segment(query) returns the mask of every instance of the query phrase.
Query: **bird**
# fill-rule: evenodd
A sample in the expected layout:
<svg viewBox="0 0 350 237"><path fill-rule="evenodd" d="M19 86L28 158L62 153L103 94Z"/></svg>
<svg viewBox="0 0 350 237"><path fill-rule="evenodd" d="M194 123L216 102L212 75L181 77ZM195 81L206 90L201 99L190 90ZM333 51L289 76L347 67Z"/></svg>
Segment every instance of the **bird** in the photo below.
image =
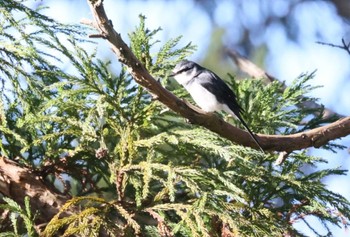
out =
<svg viewBox="0 0 350 237"><path fill-rule="evenodd" d="M263 151L262 147L258 140L247 124L243 119L241 115L244 111L242 107L238 104L236 95L224 81L220 77L210 70L203 67L193 61L185 60L181 60L174 68L170 76L172 77L187 90L197 105L205 112L216 112L223 111L239 119L259 148Z"/></svg>

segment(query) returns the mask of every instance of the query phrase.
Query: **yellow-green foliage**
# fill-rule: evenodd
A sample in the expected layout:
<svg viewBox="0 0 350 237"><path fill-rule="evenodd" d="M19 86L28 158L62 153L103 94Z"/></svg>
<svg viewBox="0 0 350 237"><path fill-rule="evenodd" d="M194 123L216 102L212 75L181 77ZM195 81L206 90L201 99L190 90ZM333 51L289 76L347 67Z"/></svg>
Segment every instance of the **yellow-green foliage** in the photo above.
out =
<svg viewBox="0 0 350 237"><path fill-rule="evenodd" d="M303 235L290 224L294 221L307 221L307 216L314 216L325 226L331 224L347 226L350 215L350 203L345 198L328 190L320 180L331 175L343 175L347 171L336 169L304 172L306 166L312 167L326 160L308 155L307 151L293 152L281 166L273 165L279 154L268 154L234 144L203 128L189 124L182 118L167 109L136 84L129 73L114 60L112 64L96 58L95 53L88 53L85 47L91 47L91 43L82 41L78 31L85 33L85 29L60 24L12 0L0 2L0 48L8 51L1 51L0 64L0 86L5 89L0 91L0 115L1 155L14 159L32 169L61 194L74 196L47 225L43 234L47 236L98 236L102 233L111 236L218 236L223 229L233 236L281 236L287 232L292 235ZM297 107L301 102L316 100L306 95L312 88L308 84L314 73L299 76L285 91L278 82L266 86L259 80L244 80L237 82L229 75L228 82L236 92L239 100L246 113L244 117L256 132L288 134L319 126L336 118L325 121L313 112L323 112ZM190 43L182 47L177 46L180 36L162 44L152 39L159 30L147 30L144 16L140 16L140 24L135 31L129 34L132 50L163 86L170 89L179 97L189 99L187 94L168 78L169 72L177 62L192 53L194 48ZM11 216L12 224L19 218L24 218L27 224L25 229L16 229L16 225L9 227L0 223L0 230L31 236L38 233L31 227L35 221L27 205L25 212L8 199L4 199L9 205L0 207L20 214ZM21 20L16 19L13 14L14 9L28 15ZM38 30L30 34L23 29L31 25ZM332 149L342 148L330 142L323 148ZM62 60L71 66L70 73L64 70ZM16 31L20 37L10 35ZM320 236L318 230L310 229Z"/></svg>

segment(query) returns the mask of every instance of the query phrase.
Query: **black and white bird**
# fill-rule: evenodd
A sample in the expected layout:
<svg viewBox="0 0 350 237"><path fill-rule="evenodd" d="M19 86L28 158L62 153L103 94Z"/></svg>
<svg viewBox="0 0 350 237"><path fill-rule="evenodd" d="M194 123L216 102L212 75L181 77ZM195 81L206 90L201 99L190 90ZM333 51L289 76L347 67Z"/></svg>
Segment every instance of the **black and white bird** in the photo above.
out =
<svg viewBox="0 0 350 237"><path fill-rule="evenodd" d="M229 114L239 119L261 150L263 151L260 144L255 136L241 116L243 110L237 102L237 99L235 94L221 78L211 71L201 66L194 62L186 60L183 60L175 66L170 76L174 77L177 82L183 86L190 94L199 107L206 112L224 111Z"/></svg>

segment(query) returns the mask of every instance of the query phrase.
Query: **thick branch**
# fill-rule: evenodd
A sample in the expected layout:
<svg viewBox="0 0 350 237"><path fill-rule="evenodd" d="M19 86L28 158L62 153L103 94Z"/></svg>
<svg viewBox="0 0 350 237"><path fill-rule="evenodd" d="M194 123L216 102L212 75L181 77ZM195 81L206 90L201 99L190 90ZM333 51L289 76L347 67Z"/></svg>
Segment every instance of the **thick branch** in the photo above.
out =
<svg viewBox="0 0 350 237"><path fill-rule="evenodd" d="M38 210L40 214L36 220L38 224L45 223L49 222L55 214L57 214L59 210L62 206L68 199L68 198L53 192L41 181L40 177L36 176L30 169L24 167L20 167L19 164L3 157L0 157L0 192L5 196L10 197L18 203L23 204L25 196L30 196L30 203L34 214Z"/></svg>
<svg viewBox="0 0 350 237"><path fill-rule="evenodd" d="M270 83L274 81L280 81L274 77L270 75L262 69L248 59L241 55L236 51L231 49L226 49L227 53L229 56L235 63L239 68L241 70L246 73L250 76L257 79L265 79L266 84ZM329 109L325 108L322 117L324 120L333 116L341 117L345 117L342 115L338 114L333 111ZM318 109L323 107L319 104L313 101L307 101L302 104L303 107L310 108L312 109L316 108ZM283 89L287 89L286 88L285 84L283 88Z"/></svg>
<svg viewBox="0 0 350 237"><path fill-rule="evenodd" d="M256 145L247 132L235 127L224 121L214 114L207 114L197 108L178 98L173 94L161 86L149 73L124 42L121 37L113 28L107 17L101 0L97 1L87 0L90 6L96 22L97 27L102 37L108 41L120 61L125 64L136 82L156 96L158 100L171 109L187 119L192 123L202 126L232 141L232 142L257 149ZM319 147L326 144L330 140L346 136L350 133L350 116L329 125L311 130L307 132L285 136L275 135L266 135L258 134L258 139L264 150L279 151L284 151L288 152L314 146Z"/></svg>

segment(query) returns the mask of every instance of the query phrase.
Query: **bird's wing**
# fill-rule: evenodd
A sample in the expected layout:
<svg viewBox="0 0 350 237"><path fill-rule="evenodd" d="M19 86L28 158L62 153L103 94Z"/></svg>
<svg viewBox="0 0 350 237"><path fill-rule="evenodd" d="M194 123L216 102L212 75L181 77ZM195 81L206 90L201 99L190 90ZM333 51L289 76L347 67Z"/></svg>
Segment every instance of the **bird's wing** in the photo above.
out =
<svg viewBox="0 0 350 237"><path fill-rule="evenodd" d="M216 99L221 103L227 105L242 123L247 130L250 135L256 143L260 149L264 152L259 142L254 134L250 129L247 124L243 119L240 112L244 112L242 108L239 105L237 101L236 95L234 93L224 81L214 73L209 71L208 71L200 73L206 73L206 75L197 75L197 78L199 82L204 88L210 92L215 95Z"/></svg>
<svg viewBox="0 0 350 237"><path fill-rule="evenodd" d="M199 83L207 90L215 95L217 100L221 103L223 104L227 104L230 109L234 112L236 116L240 116L240 112L243 112L243 110L239 105L237 101L236 95L234 93L224 81L218 76L214 73L209 71L206 71L197 76Z"/></svg>

